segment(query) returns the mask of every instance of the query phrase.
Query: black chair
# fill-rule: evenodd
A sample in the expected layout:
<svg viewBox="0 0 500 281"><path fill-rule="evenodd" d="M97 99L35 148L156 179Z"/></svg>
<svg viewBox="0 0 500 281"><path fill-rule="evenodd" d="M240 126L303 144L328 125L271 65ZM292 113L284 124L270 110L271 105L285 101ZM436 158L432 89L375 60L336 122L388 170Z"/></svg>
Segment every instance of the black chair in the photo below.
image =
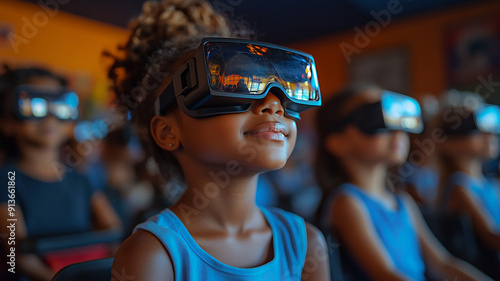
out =
<svg viewBox="0 0 500 281"><path fill-rule="evenodd" d="M20 246L21 252L26 254L30 253L34 253L39 255L54 251L73 248L101 243L109 244L121 242L122 232L114 230L106 230L104 231L95 231L78 233L47 237L29 238L22 240Z"/></svg>
<svg viewBox="0 0 500 281"><path fill-rule="evenodd" d="M113 258L107 258L103 259L95 260L73 264L65 267L56 273L56 275L52 279L52 281L111 281Z"/></svg>
<svg viewBox="0 0 500 281"><path fill-rule="evenodd" d="M469 217L462 215L454 215L422 209L422 214L430 229L445 248L453 255L468 262L472 263L477 259L478 253L475 234Z"/></svg>
<svg viewBox="0 0 500 281"><path fill-rule="evenodd" d="M35 254L41 257L46 263L50 267L57 270L65 266L61 271L68 268L69 272L75 271L71 269L73 265L81 264L78 262L91 260L88 266L95 266L96 270L104 264L97 261L111 256L114 245L121 242L122 232L113 230L107 230L105 231L96 231L68 234L56 236L29 238L22 240L19 247L23 254ZM83 279L67 278L63 274L63 279L56 280L102 280L91 278L92 274L88 275L84 272L92 268L83 267L78 267L74 270L82 270L74 276L81 274ZM109 281L111 272L103 280ZM110 259L109 266L109 271L111 271L112 258Z"/></svg>
<svg viewBox="0 0 500 281"><path fill-rule="evenodd" d="M328 249L331 274L331 281L349 281L366 280L370 280L354 259L350 254L333 231L328 229L321 229L327 241L327 245Z"/></svg>
<svg viewBox="0 0 500 281"><path fill-rule="evenodd" d="M476 241L478 246L478 253L476 261L473 264L480 270L495 280L500 280L500 253L498 250L494 249L487 245L481 240L477 237Z"/></svg>

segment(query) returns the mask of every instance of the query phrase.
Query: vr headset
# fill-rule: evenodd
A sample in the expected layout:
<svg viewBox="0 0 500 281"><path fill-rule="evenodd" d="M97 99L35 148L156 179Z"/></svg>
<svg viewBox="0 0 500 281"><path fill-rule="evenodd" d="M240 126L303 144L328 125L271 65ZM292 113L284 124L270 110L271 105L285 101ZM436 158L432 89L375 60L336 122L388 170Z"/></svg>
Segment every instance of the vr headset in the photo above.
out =
<svg viewBox="0 0 500 281"><path fill-rule="evenodd" d="M330 133L339 132L348 125L354 125L362 132L367 135L372 135L380 133L384 133L390 131L403 131L417 134L422 132L423 128L423 124L420 105L416 100L410 97L389 91L384 90L381 96L381 100L377 102L363 105L340 121L331 124Z"/></svg>
<svg viewBox="0 0 500 281"><path fill-rule="evenodd" d="M37 86L29 85L19 85L15 91L16 97L14 106L16 109L17 116L22 120L37 120L45 118L49 115L53 115L60 120L65 121L73 121L78 119L78 106L79 100L76 93L66 88L62 88L56 91Z"/></svg>
<svg viewBox="0 0 500 281"><path fill-rule="evenodd" d="M488 104L483 104L483 105L472 111L464 117L458 113L456 113L457 118L448 117L450 121L454 121L452 125L451 123L445 123L443 126L443 130L446 135L453 136L464 136L483 132L484 133L500 134L500 106ZM458 123L457 120L461 120Z"/></svg>
<svg viewBox="0 0 500 281"><path fill-rule="evenodd" d="M163 115L169 107L176 103L185 114L192 117L199 118L231 113L246 112L254 100L263 99L271 89L280 100L284 108L286 117L300 119L299 113L311 107L321 105L320 90L314 60L311 55L291 49L266 43L238 39L218 38L204 38L194 56L174 74L171 82L162 93L156 102L156 115Z"/></svg>

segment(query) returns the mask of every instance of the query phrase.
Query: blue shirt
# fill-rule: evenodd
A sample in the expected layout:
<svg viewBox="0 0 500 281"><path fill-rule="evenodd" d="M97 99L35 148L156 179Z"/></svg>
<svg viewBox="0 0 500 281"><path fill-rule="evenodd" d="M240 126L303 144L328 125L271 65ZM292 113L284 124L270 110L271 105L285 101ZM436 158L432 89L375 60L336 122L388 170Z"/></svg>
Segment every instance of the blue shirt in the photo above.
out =
<svg viewBox="0 0 500 281"><path fill-rule="evenodd" d="M443 200L444 200L442 206L446 206L448 200L451 194L452 190L458 186L465 188L475 202L477 206L483 206L485 211L491 216L493 224L492 226L495 232L500 233L500 185L496 179L483 177L480 179L475 179L462 172L455 172L450 178L447 183Z"/></svg>
<svg viewBox="0 0 500 281"><path fill-rule="evenodd" d="M24 174L12 164L8 164L0 168L0 174L3 178L4 187L0 193L0 203L7 203L9 199L7 186L7 173L11 171L15 172L15 201L16 211L22 210L27 230L28 237L52 236L79 232L92 231L92 226L91 197L95 191L86 177L74 171L68 170L61 181L49 182L42 181Z"/></svg>
<svg viewBox="0 0 500 281"><path fill-rule="evenodd" d="M414 280L425 280L425 268L416 229L411 218L409 208L405 203L403 198L399 195L395 195L397 206L396 210L391 209L382 204L367 193L358 187L349 183L345 183L338 188L333 195L330 202L334 202L335 198L342 194L347 195L360 201L366 209L377 235L390 257L396 268L401 272ZM367 274L359 274L359 278L366 278ZM332 221L330 217L325 221Z"/></svg>
<svg viewBox="0 0 500 281"><path fill-rule="evenodd" d="M175 280L182 281L199 281L203 280L232 281L266 281L270 280L291 281L300 280L303 266L305 261L307 245L307 241L305 223L303 219L295 215L276 208L260 208L272 230L274 255L273 260L263 265L251 268L242 268L230 266L217 260L201 248L196 242L178 217L169 208L136 227L135 231L142 229L150 232L158 238L167 250L173 264Z"/></svg>
<svg viewBox="0 0 500 281"><path fill-rule="evenodd" d="M420 166L422 167L415 167L414 171L406 180L406 182L414 185L418 193L423 200L427 204L434 204L437 196L439 183L439 175L437 169L430 167Z"/></svg>

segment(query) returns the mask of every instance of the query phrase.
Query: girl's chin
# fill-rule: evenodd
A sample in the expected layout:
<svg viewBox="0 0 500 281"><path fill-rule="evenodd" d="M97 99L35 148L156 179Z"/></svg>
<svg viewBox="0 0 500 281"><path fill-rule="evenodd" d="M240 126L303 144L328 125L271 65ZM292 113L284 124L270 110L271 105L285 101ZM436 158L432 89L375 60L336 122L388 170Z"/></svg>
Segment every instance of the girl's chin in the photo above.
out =
<svg viewBox="0 0 500 281"><path fill-rule="evenodd" d="M251 170L259 172L266 172L271 171L278 170L284 167L286 163L286 161L277 161L276 160L272 161L266 162L250 163L248 169Z"/></svg>
<svg viewBox="0 0 500 281"><path fill-rule="evenodd" d="M393 166L401 165L402 164L406 161L406 157L402 157L401 156L397 157L394 157L390 159L389 164Z"/></svg>

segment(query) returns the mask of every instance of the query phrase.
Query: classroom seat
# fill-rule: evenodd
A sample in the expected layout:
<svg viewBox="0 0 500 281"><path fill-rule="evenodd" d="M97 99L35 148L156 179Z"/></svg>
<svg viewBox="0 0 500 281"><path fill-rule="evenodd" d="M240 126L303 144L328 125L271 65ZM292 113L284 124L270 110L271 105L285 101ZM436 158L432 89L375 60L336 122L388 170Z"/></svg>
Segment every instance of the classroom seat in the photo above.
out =
<svg viewBox="0 0 500 281"><path fill-rule="evenodd" d="M102 259L83 262L70 265L63 268L59 271L56 274L52 279L52 281L110 281L112 276L112 266L114 258L105 258L107 259ZM130 280L128 279L119 279L121 276L114 276L119 280Z"/></svg>

